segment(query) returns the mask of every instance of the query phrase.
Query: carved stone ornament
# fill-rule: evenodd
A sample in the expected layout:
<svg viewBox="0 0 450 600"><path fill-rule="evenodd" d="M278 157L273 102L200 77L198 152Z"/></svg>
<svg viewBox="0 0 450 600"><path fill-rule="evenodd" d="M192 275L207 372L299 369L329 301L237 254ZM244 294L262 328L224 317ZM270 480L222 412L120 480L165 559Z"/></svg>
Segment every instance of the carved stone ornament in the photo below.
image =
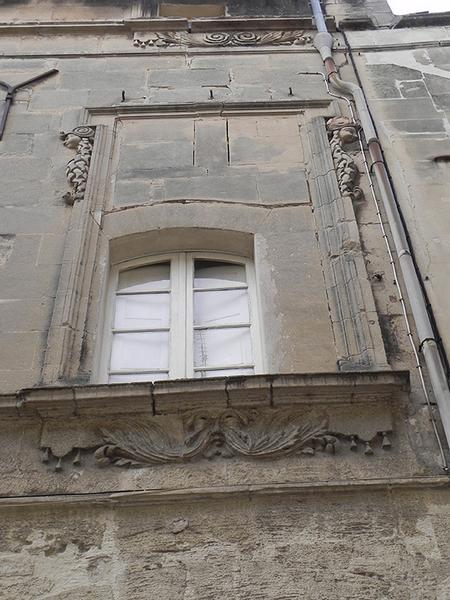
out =
<svg viewBox="0 0 450 600"><path fill-rule="evenodd" d="M335 166L338 183L340 191L343 197L348 197L353 201L358 201L363 199L363 192L358 186L360 174L354 159L350 153L345 150L346 146L358 140L357 129L350 119L346 117L335 117L327 121L327 127L333 160Z"/></svg>
<svg viewBox="0 0 450 600"><path fill-rule="evenodd" d="M63 197L68 205L73 205L75 202L83 199L85 193L89 171L95 133L95 129L87 126L81 126L68 133L61 132L60 136L66 147L76 151L75 157L70 160L67 164L66 171L66 176L71 188L70 192L66 193Z"/></svg>
<svg viewBox="0 0 450 600"><path fill-rule="evenodd" d="M192 34L185 32L178 32L136 32L133 41L133 45L140 48L153 47L185 46L192 47L262 46L269 45L283 45L287 46L296 45L305 45L312 42L312 37L306 34L302 31L277 31L255 32L251 31L237 32L215 32L203 34Z"/></svg>
<svg viewBox="0 0 450 600"><path fill-rule="evenodd" d="M339 439L346 440L351 450L356 450L361 443L364 448L364 454L368 456L374 453L372 440L360 440L358 436L335 433L327 430L327 422L308 418L290 411L282 410L265 412L254 410L237 410L231 409L214 416L204 412L198 412L183 416L182 421L181 436L153 421L128 421L127 427L118 427L100 430L105 444L98 448L94 454L97 464L105 466L111 464L122 467L140 467L152 465L188 462L196 459L220 457L224 458L243 457L254 459L273 459L295 455L314 455L318 453L336 454ZM382 432L381 448L385 450L391 445L386 432Z"/></svg>

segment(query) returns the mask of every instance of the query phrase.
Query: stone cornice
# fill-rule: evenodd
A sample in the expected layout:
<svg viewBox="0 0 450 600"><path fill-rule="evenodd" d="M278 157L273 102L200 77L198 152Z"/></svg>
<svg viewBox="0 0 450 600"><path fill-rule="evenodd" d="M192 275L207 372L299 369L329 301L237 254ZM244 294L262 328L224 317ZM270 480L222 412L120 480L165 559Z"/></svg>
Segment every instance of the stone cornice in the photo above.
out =
<svg viewBox="0 0 450 600"><path fill-rule="evenodd" d="M246 17L248 18L224 18L189 20L181 18L125 19L124 20L56 22L38 22L0 23L0 35L13 33L23 35L32 35L36 33L50 35L60 35L66 33L91 33L104 31L122 33L136 30L155 31L184 31L193 33L223 31L286 30L306 29L314 31L315 29L312 17L272 18ZM327 23L330 31L335 31L335 19L328 16Z"/></svg>
<svg viewBox="0 0 450 600"><path fill-rule="evenodd" d="M270 484L237 485L176 489L133 490L118 492L108 492L73 494L60 494L0 497L0 509L26 507L55 508L59 506L94 505L139 505L177 503L185 501L190 503L240 497L252 498L270 496L303 495L313 493L346 493L384 491L415 489L449 489L450 482L448 476L443 475L395 478L383 478L336 481L318 481Z"/></svg>
<svg viewBox="0 0 450 600"><path fill-rule="evenodd" d="M311 406L347 404L351 403L366 404L395 401L401 393L407 392L409 387L409 373L405 371L367 371L369 372L262 375L228 379L178 380L164 382L104 385L92 385L36 388L21 390L16 395L0 395L0 413L1 417L24 418L109 417L120 414L149 416L176 413L187 410L265 407L281 408L287 405L307 405Z"/></svg>
<svg viewBox="0 0 450 600"><path fill-rule="evenodd" d="M331 97L326 97L322 99L294 100L289 99L270 101L235 102L222 102L212 101L188 103L144 104L118 104L107 106L92 106L85 109L86 115L92 116L103 115L111 115L131 118L135 119L150 114L154 117L183 116L187 115L192 116L222 116L260 113L261 114L281 113L286 114L295 114L307 108L327 108L331 102ZM308 73L305 77L311 76Z"/></svg>

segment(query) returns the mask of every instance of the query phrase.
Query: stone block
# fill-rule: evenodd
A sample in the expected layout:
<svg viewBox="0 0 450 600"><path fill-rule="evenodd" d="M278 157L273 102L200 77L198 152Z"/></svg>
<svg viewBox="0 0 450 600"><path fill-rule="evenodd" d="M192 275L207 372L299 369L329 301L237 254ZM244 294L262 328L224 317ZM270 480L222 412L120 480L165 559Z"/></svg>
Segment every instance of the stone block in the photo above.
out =
<svg viewBox="0 0 450 600"><path fill-rule="evenodd" d="M13 332L2 332L2 343L0 346L0 371L18 371L32 369L34 365L34 360L39 357L39 352L42 348L41 340L42 336L40 332L29 332L17 331ZM17 386L21 386L20 381Z"/></svg>
<svg viewBox="0 0 450 600"><path fill-rule="evenodd" d="M297 169L291 169L284 172L275 172L271 171L258 173L257 182L259 197L261 202L265 204L307 203L310 201L307 181L305 172Z"/></svg>
<svg viewBox="0 0 450 600"><path fill-rule="evenodd" d="M299 138L299 125L296 117L259 116L255 121L257 137L266 138L280 138L287 143L295 145Z"/></svg>
<svg viewBox="0 0 450 600"><path fill-rule="evenodd" d="M41 241L41 235L35 234L30 234L26 235L20 234L15 236L13 250L10 255L8 262L11 268L15 266L19 268L23 265L35 265L38 257Z"/></svg>
<svg viewBox="0 0 450 600"><path fill-rule="evenodd" d="M150 73L158 70L165 71L175 69L182 70L186 65L186 59L184 55L170 55L164 54L154 55L150 55L146 53L141 53L134 56L119 56L109 57L105 59L104 68L112 71L121 72L131 70L139 70L146 73L147 78ZM75 60L74 68L76 71L79 67L79 60ZM98 57L95 57L94 62L100 61Z"/></svg>
<svg viewBox="0 0 450 600"><path fill-rule="evenodd" d="M109 70L107 66L104 67L95 60L88 61L78 61L79 70L72 70L65 72L64 67L64 63L62 63L60 76L61 80L60 87L63 90L67 89L80 91L81 90L109 89L113 87L111 84L115 85L120 95L121 90L126 90L133 94L138 90L142 88L145 82L146 76L145 66L141 63L141 68L131 69L131 65L127 68L120 70Z"/></svg>
<svg viewBox="0 0 450 600"><path fill-rule="evenodd" d="M402 120L406 118L411 119L432 119L440 116L431 100L426 98L397 99L377 100L372 100L371 104L372 109L376 109L379 114L383 114L388 120Z"/></svg>
<svg viewBox="0 0 450 600"><path fill-rule="evenodd" d="M33 144L33 135L27 133L17 134L10 131L8 135L5 135L2 141L2 154L7 155L18 155L29 154L32 152Z"/></svg>
<svg viewBox="0 0 450 600"><path fill-rule="evenodd" d="M209 175L205 177L201 177L189 179L180 178L176 179L171 179L166 181L166 200L178 199L206 200L218 200L232 202L259 203L256 180L256 172L252 175L252 171L237 169L225 175Z"/></svg>
<svg viewBox="0 0 450 600"><path fill-rule="evenodd" d="M71 107L83 108L87 104L89 93L88 89L82 90L76 90L72 89L68 90L41 90L39 87L33 90L30 106L30 111L62 111L64 108Z"/></svg>
<svg viewBox="0 0 450 600"><path fill-rule="evenodd" d="M0 69L2 74L10 71L15 72L19 72L23 71L25 75L22 80L26 80L30 77L29 72L31 71L36 74L47 71L55 67L57 62L54 58L45 59L37 58L33 59L17 57L13 58L4 58L0 59Z"/></svg>
<svg viewBox="0 0 450 600"><path fill-rule="evenodd" d="M109 88L94 89L89 91L86 105L90 107L105 106L113 106L122 104L122 88L118 87L112 88L111 83ZM147 98L143 90L125 90L127 101L133 104L143 103Z"/></svg>
<svg viewBox="0 0 450 600"><path fill-rule="evenodd" d="M67 225L67 221L70 214L70 209L66 206L52 206L48 207L38 206L21 206L7 205L0 208L0 233L32 233L61 232Z"/></svg>
<svg viewBox="0 0 450 600"><path fill-rule="evenodd" d="M385 121L386 126L391 129L392 127L398 131L410 134L444 133L446 130L445 121L441 118L425 118L421 119L415 118L410 119Z"/></svg>
<svg viewBox="0 0 450 600"><path fill-rule="evenodd" d="M42 180L27 179L25 176L23 180L17 179L16 181L12 178L5 178L0 197L0 206L5 208L16 206L22 209L45 205L49 207L63 204L62 196L67 190L65 186L61 186L57 188L44 171L42 175ZM2 224L0 224L0 231L2 228ZM31 229L33 225L30 223Z"/></svg>
<svg viewBox="0 0 450 600"><path fill-rule="evenodd" d="M40 243L37 258L37 265L50 265L48 264L58 265L62 263L63 257L64 247L66 239L66 235L64 232L60 234L47 234L40 237Z"/></svg>
<svg viewBox="0 0 450 600"><path fill-rule="evenodd" d="M210 90L213 89L214 101L227 101L235 100L235 96L227 86L216 87L205 85L206 86L186 87L150 87L149 91L150 95L150 104L165 104L203 102L207 102L211 100L210 95Z"/></svg>
<svg viewBox="0 0 450 600"><path fill-rule="evenodd" d="M11 173L14 173L14 178L15 182L34 183L34 186L40 180L46 177L51 165L50 156L41 156L37 158L21 157L14 157L2 156L0 159L0 179L3 181L11 180Z"/></svg>
<svg viewBox="0 0 450 600"><path fill-rule="evenodd" d="M0 299L0 331L5 332L28 331L38 330L42 331L47 328L50 320L53 303L53 298L43 298L35 299L19 298L17 299Z"/></svg>
<svg viewBox="0 0 450 600"><path fill-rule="evenodd" d="M162 142L135 144L123 144L120 151L119 170L120 176L124 178L131 178L152 177L152 172L156 170L177 170L189 168L193 166L193 141L186 141L178 142L175 141L171 142Z"/></svg>
<svg viewBox="0 0 450 600"><path fill-rule="evenodd" d="M116 205L130 205L157 201L161 201L165 199L165 184L164 180L156 179L152 179L151 181L141 180L126 181L120 180L116 183L114 190L114 198L113 203Z"/></svg>
<svg viewBox="0 0 450 600"><path fill-rule="evenodd" d="M371 64L367 65L367 69L372 79L376 81L383 82L394 81L417 80L422 79L422 71L405 67L394 64L387 63L385 64Z"/></svg>
<svg viewBox="0 0 450 600"><path fill-rule="evenodd" d="M263 164L278 165L282 165L301 164L302 158L300 144L296 145L288 144L284 143L280 138L251 138L235 134L231 129L229 138L230 148L230 165L259 165Z"/></svg>
<svg viewBox="0 0 450 600"><path fill-rule="evenodd" d="M3 140L6 140L9 134L13 133L14 135L21 134L29 134L45 132L50 129L52 118L52 114L32 113L17 110L17 106L14 106L11 110L8 119Z"/></svg>
<svg viewBox="0 0 450 600"><path fill-rule="evenodd" d="M194 162L195 166L206 168L209 172L225 169L228 163L228 153L227 122L223 119L199 119L195 121Z"/></svg>
<svg viewBox="0 0 450 600"><path fill-rule="evenodd" d="M191 88L209 86L227 86L230 82L230 77L228 69L218 68L213 68L189 69L186 68L182 69L178 69L162 70L149 73L148 85L151 87L174 88Z"/></svg>
<svg viewBox="0 0 450 600"><path fill-rule="evenodd" d="M243 86L234 86L232 87L229 99L235 102L263 102L268 101L272 99L271 91L267 87L261 86L256 86L250 85L246 86L242 85Z"/></svg>
<svg viewBox="0 0 450 600"><path fill-rule="evenodd" d="M13 371L9 370L2 370L0 367L0 388L3 393L13 393L25 387L32 387L38 383L40 379L40 368L20 370L18 369Z"/></svg>
<svg viewBox="0 0 450 600"><path fill-rule="evenodd" d="M121 132L122 143L130 143L134 144L164 142L193 142L194 138L194 119L190 118L159 118L157 119L151 119L130 121L126 121Z"/></svg>
<svg viewBox="0 0 450 600"><path fill-rule="evenodd" d="M59 272L57 265L43 265L38 268L33 264L23 264L20 269L15 268L8 262L5 268L3 268L0 277L0 294L2 299L33 298L40 299L40 298L53 296L56 292L56 288Z"/></svg>

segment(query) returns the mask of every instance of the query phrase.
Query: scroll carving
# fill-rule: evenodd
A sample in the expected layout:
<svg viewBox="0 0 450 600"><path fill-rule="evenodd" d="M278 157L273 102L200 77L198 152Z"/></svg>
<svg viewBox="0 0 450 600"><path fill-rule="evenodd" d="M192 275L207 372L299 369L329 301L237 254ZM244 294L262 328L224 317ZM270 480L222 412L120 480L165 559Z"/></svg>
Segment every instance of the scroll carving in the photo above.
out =
<svg viewBox="0 0 450 600"><path fill-rule="evenodd" d="M307 420L304 416L288 411L274 411L264 412L256 411L228 410L217 416L199 412L183 417L182 434L178 436L153 421L130 421L128 428L103 429L101 433L105 444L96 450L94 455L98 465L112 465L123 467L140 467L152 465L188 462L202 457L211 459L215 457L229 458L234 457L242 457L254 459L273 459L295 455L314 455L318 453L336 454L338 438L348 441L350 450L356 450L361 442L365 448L364 453L368 456L374 452L371 440L363 441L354 435L345 435L328 431L326 421ZM384 432L382 448L387 449L387 432Z"/></svg>
<svg viewBox="0 0 450 600"><path fill-rule="evenodd" d="M192 34L185 32L155 32L147 33L136 32L133 42L134 46L143 48L156 46L157 47L180 46L201 47L253 46L276 45L284 45L288 46L293 45L306 45L312 41L311 36L307 35L302 31L273 31L259 32L245 31L243 32L215 32L203 34Z"/></svg>
<svg viewBox="0 0 450 600"><path fill-rule="evenodd" d="M327 121L327 127L333 160L335 166L339 189L343 197L347 197L354 201L358 201L363 199L363 192L358 186L360 174L354 159L350 153L346 151L345 147L358 139L357 131L355 126L349 118L345 117L335 117Z"/></svg>
<svg viewBox="0 0 450 600"><path fill-rule="evenodd" d="M76 151L75 157L70 160L67 164L66 171L66 176L71 188L70 192L66 193L63 198L68 205L72 205L77 201L84 199L93 147L93 143L95 132L94 128L86 126L81 126L68 133L61 132L61 137L64 141L65 146Z"/></svg>

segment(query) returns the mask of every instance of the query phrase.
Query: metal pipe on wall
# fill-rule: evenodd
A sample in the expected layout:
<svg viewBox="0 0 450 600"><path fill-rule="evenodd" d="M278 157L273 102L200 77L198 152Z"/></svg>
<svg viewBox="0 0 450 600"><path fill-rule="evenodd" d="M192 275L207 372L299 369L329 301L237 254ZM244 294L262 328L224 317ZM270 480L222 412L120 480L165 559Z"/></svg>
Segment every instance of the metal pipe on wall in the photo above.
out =
<svg viewBox="0 0 450 600"><path fill-rule="evenodd" d="M450 448L450 389L428 312L425 300L417 274L409 245L387 171L382 151L362 89L357 85L339 78L336 65L332 56L333 39L327 29L325 20L319 0L310 0L318 32L315 37L314 44L321 56L325 66L329 83L342 93L349 95L353 98L372 162L372 167L375 172L384 208L391 231L394 244L419 338L419 348L423 354L434 396L438 406L447 442Z"/></svg>

